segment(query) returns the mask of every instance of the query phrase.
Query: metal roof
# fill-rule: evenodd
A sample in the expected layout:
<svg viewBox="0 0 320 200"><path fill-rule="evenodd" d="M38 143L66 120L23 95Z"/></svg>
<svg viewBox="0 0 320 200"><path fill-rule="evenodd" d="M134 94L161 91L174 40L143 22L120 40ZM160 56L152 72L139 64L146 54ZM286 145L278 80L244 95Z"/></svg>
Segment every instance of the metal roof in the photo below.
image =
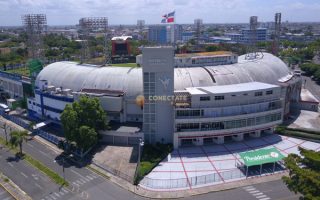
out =
<svg viewBox="0 0 320 200"><path fill-rule="evenodd" d="M118 67L109 66L105 67L101 67L90 65L83 65L73 62L56 62L45 67L38 75L36 81L36 86L39 86L39 80L47 80L49 85L53 85L57 87L69 88L75 91L79 91L84 88L89 89L101 89L123 91L129 96L135 97L135 96L143 94L142 72L142 68ZM174 73L175 78L174 89L177 90L183 90L188 87L196 87L220 85L226 85L250 82L260 82L272 84L277 84L279 79L288 75L290 71L284 62L271 54L264 53L264 57L254 60L246 60L244 55L239 57L239 62L231 65L225 65L202 67L175 68Z"/></svg>
<svg viewBox="0 0 320 200"><path fill-rule="evenodd" d="M271 84L264 83L258 82L247 82L249 83L244 83L229 85L210 86L202 87L198 87L186 88L187 91L191 94L222 94L239 92L248 91L254 91L259 90L270 89L279 87L279 86Z"/></svg>

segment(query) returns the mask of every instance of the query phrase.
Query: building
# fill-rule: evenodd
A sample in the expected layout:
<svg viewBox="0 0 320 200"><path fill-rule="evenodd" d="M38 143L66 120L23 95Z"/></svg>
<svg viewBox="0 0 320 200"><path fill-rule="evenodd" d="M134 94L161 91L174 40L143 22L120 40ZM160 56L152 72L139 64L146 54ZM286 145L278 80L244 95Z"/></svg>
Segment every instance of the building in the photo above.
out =
<svg viewBox="0 0 320 200"><path fill-rule="evenodd" d="M157 44L167 44L168 39L167 28L165 25L151 25L153 26L149 26L148 31L148 41L153 42Z"/></svg>
<svg viewBox="0 0 320 200"><path fill-rule="evenodd" d="M233 64L238 62L238 57L237 55L230 52L224 51L215 51L217 52L212 52L192 53L180 54L176 54L174 58L174 67L192 67L211 66L222 65ZM136 58L136 61L139 66L143 65L142 55L138 55Z"/></svg>
<svg viewBox="0 0 320 200"><path fill-rule="evenodd" d="M238 43L249 44L252 37L253 37L254 31L256 32L256 37L257 42L262 42L267 41L268 37L268 29L264 28L258 28L255 30L250 30L249 28L247 29L243 29L242 28L241 33L227 33L226 32L225 37L230 38L232 42Z"/></svg>
<svg viewBox="0 0 320 200"><path fill-rule="evenodd" d="M35 97L28 99L29 114L35 117L47 117L58 120L65 105L77 100L83 94L97 97L108 114L108 119L122 123L134 122L141 123L145 141L149 143L173 143L175 148L186 145L199 145L213 143L222 143L226 140L231 139L239 141L248 136L257 137L265 132L273 131L274 127L290 114L290 104L299 101L301 88L301 77L293 74L282 60L266 52L263 56L247 59L245 55L236 57L232 54L224 54L220 61L220 56L210 56L204 59L209 62L202 62L202 57L207 55L174 56L173 47L146 47L142 49L141 66L136 68L108 66L104 67L67 62L59 62L48 65L37 76ZM191 60L176 68L176 59ZM233 59L230 63L225 62L228 58ZM217 58L221 63L213 64Z"/></svg>
<svg viewBox="0 0 320 200"><path fill-rule="evenodd" d="M253 34L254 34L254 31L256 31L256 41L258 42L262 42L267 41L267 29L265 28L257 28L256 30L246 29L242 29L241 32L242 37L241 42L242 43L249 44Z"/></svg>
<svg viewBox="0 0 320 200"><path fill-rule="evenodd" d="M242 37L243 39L242 34L236 33L226 33L225 35L226 37L231 39L231 41L237 43L241 43L242 41Z"/></svg>
<svg viewBox="0 0 320 200"><path fill-rule="evenodd" d="M183 38L181 38L183 42L187 42L192 39L194 38L194 34L196 34L192 31L184 31L186 32L182 32L182 36L181 37Z"/></svg>
<svg viewBox="0 0 320 200"><path fill-rule="evenodd" d="M179 41L182 41L182 25L176 24L168 24L166 25L155 25L149 26L148 33L148 40L157 44L173 44Z"/></svg>

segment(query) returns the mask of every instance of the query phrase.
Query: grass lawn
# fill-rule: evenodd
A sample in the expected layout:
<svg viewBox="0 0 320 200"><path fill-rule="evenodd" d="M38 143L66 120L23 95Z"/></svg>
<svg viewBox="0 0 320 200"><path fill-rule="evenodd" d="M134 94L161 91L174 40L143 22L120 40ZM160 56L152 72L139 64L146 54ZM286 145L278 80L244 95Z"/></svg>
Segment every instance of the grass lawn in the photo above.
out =
<svg viewBox="0 0 320 200"><path fill-rule="evenodd" d="M29 76L30 74L29 69L27 68L21 68L17 69L13 69L5 71L5 72L19 74L25 76Z"/></svg>
<svg viewBox="0 0 320 200"><path fill-rule="evenodd" d="M276 131L278 134L287 136L296 137L304 139L309 139L316 140L320 141L320 133L319 131L307 130L309 129L290 128L283 126L278 126L276 129Z"/></svg>
<svg viewBox="0 0 320 200"><path fill-rule="evenodd" d="M137 67L137 64L135 63L118 63L116 64L111 64L112 66L123 67Z"/></svg>
<svg viewBox="0 0 320 200"><path fill-rule="evenodd" d="M151 145L148 144L143 147L143 151L141 159L140 166L138 170L137 175L135 182L136 184L146 175L150 172L151 172L153 168L157 166L159 162L163 160L172 150L172 145L163 144Z"/></svg>

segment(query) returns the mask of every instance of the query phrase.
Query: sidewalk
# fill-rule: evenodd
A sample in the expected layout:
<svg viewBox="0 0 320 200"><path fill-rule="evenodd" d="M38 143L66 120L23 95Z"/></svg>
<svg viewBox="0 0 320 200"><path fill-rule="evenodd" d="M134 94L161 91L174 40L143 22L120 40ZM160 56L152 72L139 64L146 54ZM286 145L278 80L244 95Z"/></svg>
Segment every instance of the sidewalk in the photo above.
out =
<svg viewBox="0 0 320 200"><path fill-rule="evenodd" d="M289 174L287 173L282 173L261 177L255 177L244 180L242 180L226 183L198 188L190 189L186 190L166 191L154 191L146 189L139 185L137 186L133 185L126 181L107 172L98 167L91 163L90 167L108 177L110 181L127 190L137 195L148 198L157 199L179 198L183 198L207 193L233 189L250 185L273 181L280 180L282 176Z"/></svg>

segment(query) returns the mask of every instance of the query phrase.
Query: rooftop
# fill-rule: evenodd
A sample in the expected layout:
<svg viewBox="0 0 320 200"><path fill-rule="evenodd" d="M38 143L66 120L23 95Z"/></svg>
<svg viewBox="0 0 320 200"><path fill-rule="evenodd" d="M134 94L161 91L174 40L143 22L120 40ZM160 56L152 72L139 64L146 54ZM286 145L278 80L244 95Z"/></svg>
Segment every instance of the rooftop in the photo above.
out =
<svg viewBox="0 0 320 200"><path fill-rule="evenodd" d="M186 88L186 89L189 93L194 95L205 94L219 94L232 93L248 91L252 91L276 88L280 86L265 83L259 82L250 82L248 83L243 83L231 85L212 86L206 87L196 87Z"/></svg>
<svg viewBox="0 0 320 200"><path fill-rule="evenodd" d="M300 95L301 97L301 101L306 102L310 102L319 103L319 101L310 91L306 89L302 89L301 91L301 95Z"/></svg>
<svg viewBox="0 0 320 200"><path fill-rule="evenodd" d="M223 56L227 55L228 56L233 55L233 53L228 51L216 51L212 52L207 52L195 53L179 54L175 54L175 57L192 57L207 56Z"/></svg>

